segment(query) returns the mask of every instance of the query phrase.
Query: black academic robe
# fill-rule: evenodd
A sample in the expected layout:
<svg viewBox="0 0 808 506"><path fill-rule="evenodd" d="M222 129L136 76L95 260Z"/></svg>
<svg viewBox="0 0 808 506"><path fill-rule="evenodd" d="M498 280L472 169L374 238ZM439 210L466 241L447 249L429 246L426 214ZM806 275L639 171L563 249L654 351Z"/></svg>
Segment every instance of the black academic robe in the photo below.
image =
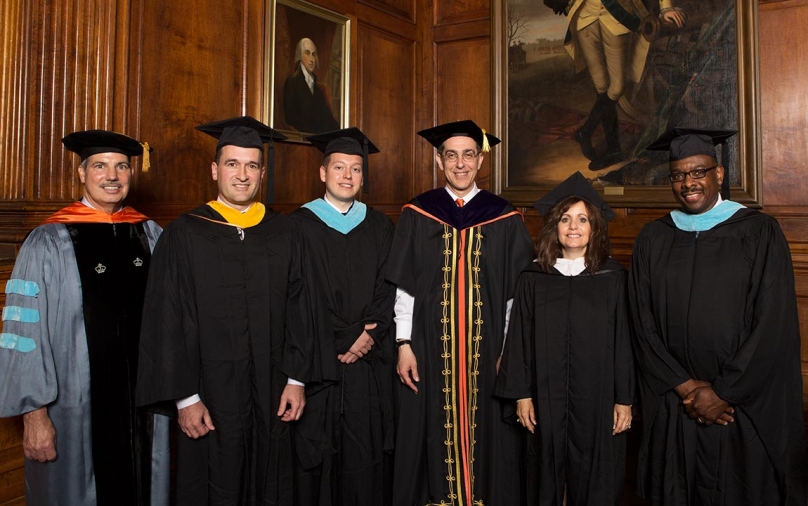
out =
<svg viewBox="0 0 808 506"><path fill-rule="evenodd" d="M280 397L289 377L305 382L319 379L319 363L313 355L311 322L302 278L300 260L302 252L297 232L289 219L268 209L259 225L243 229L227 224L217 212L205 204L174 221L164 232L154 251L143 315L138 390L139 405L181 399L198 393L210 412L215 430L196 440L177 433L177 504L199 505L212 504L292 504L292 446L289 426L277 417Z"/></svg>
<svg viewBox="0 0 808 506"><path fill-rule="evenodd" d="M576 276L565 276L555 270L546 274L535 262L524 270L519 279L513 304L505 350L496 386L496 395L513 401L532 397L537 419L535 434L523 431L528 447L528 505L562 505L565 494L568 506L618 504L622 490L625 464L626 433L612 436L614 404L632 405L634 395L634 367L627 299L627 271L618 263L610 258L593 276L587 270Z"/></svg>
<svg viewBox="0 0 808 506"><path fill-rule="evenodd" d="M800 341L793 271L788 245L775 219L753 210L742 209L712 229L696 233L681 231L668 215L645 226L635 242L629 288L636 338L636 354L640 370L643 425L643 438L639 457L638 492L655 505L805 505L805 478L801 475L805 452L801 404ZM673 388L691 378L710 382L717 394L735 408L734 424L705 426L689 418Z"/></svg>
<svg viewBox="0 0 808 506"><path fill-rule="evenodd" d="M393 443L392 386L395 347L389 334L395 290L383 277L394 229L392 219L368 207L365 219L346 235L330 227L308 209L302 207L290 216L299 224L307 255L304 261L304 273L311 286L317 286L315 312L326 317L331 333L320 343L322 359L330 363L323 367L337 370L335 381L307 383L307 402L305 415L293 427L297 456L298 494L297 505L319 505L370 506L389 504L391 460ZM377 327L367 332L375 340L371 352L353 364L342 364L336 356L349 350L368 323L376 323Z"/></svg>
<svg viewBox="0 0 808 506"><path fill-rule="evenodd" d="M398 420L393 504L407 506L430 504L475 505L519 504L518 428L503 421L500 402L493 397L497 361L503 346L507 300L512 298L519 273L533 258L533 246L520 214L505 200L483 190L462 208L458 208L444 188L423 193L405 206L397 224L387 271L387 279L414 297L412 344L420 377L418 395L402 385Z"/></svg>

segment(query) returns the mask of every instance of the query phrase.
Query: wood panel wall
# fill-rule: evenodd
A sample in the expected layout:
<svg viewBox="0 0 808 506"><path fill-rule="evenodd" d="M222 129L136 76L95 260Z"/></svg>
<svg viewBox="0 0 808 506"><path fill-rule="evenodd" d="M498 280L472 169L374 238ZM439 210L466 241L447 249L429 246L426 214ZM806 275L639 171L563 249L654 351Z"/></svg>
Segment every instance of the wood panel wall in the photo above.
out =
<svg viewBox="0 0 808 506"><path fill-rule="evenodd" d="M116 2L83 0L75 2L46 1L28 2L16 1L2 2L0 13L4 36L0 48L3 57L0 78L0 195L0 243L16 243L51 210L74 198L79 192L71 155L62 148L60 140L67 132L89 128L102 128L137 133L138 115L130 100L136 97L138 92L130 63L129 41L132 27L128 2Z"/></svg>
<svg viewBox="0 0 808 506"><path fill-rule="evenodd" d="M0 3L0 257L0 284L8 278L14 254L25 234L51 212L79 196L74 157L62 149L60 138L71 131L90 128L115 129L149 142L154 148L151 172L138 174L129 202L164 224L183 212L216 196L209 169L215 141L193 129L196 124L243 114L263 117L267 50L264 42L267 7L264 0L213 1L109 0L7 0ZM491 2L503 0L312 0L316 4L351 18L350 123L363 129L383 151L371 157L371 191L362 199L396 218L401 205L416 194L444 183L434 164L434 150L414 132L443 122L469 118L488 128L501 112L492 110ZM764 211L778 217L792 248L799 301L804 377L808 377L808 183L806 179L808 104L804 91L808 70L802 64L808 51L808 37L801 28L808 23L808 0L759 1ZM276 208L286 213L323 192L317 173L321 155L309 145L283 143L276 146ZM0 504L22 504L21 424L19 419L0 420ZM627 263L635 237L643 224L664 214L666 209L621 209L610 230L616 258ZM478 178L481 187L492 188L490 164L486 160ZM536 234L541 221L533 209L524 209L529 230Z"/></svg>
<svg viewBox="0 0 808 506"><path fill-rule="evenodd" d="M803 63L808 55L808 37L800 28L808 24L808 2L802 0L762 1L759 8L760 70L763 177L763 210L777 218L789 242L794 266L800 321L804 406L808 406L808 318L808 173L808 97L805 92L805 84L808 80L808 70Z"/></svg>

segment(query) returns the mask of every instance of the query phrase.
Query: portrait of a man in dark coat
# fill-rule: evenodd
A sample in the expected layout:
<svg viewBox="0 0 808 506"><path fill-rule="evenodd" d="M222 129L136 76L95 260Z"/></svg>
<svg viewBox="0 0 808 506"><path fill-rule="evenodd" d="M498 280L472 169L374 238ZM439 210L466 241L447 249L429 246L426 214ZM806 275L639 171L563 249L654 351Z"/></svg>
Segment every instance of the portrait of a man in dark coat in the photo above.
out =
<svg viewBox="0 0 808 506"><path fill-rule="evenodd" d="M301 132L317 133L339 129L339 125L332 112L329 93L326 87L317 82L317 75L313 72L319 68L319 59L314 42L308 38L301 38L296 46L294 72L286 78L283 91L283 111L285 123Z"/></svg>

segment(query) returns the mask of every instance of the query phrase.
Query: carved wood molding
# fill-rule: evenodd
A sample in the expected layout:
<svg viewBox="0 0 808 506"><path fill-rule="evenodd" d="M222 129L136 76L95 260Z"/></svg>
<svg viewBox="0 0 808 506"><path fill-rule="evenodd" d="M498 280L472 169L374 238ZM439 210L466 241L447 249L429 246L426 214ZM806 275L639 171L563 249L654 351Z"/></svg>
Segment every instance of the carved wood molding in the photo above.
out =
<svg viewBox="0 0 808 506"><path fill-rule="evenodd" d="M803 7L808 6L808 1L804 0L758 0L760 10L785 9L783 8Z"/></svg>
<svg viewBox="0 0 808 506"><path fill-rule="evenodd" d="M0 201L0 243L9 243L19 245L30 231L41 223L49 216L59 209L71 203L72 199L65 201L50 201L46 202L28 201Z"/></svg>
<svg viewBox="0 0 808 506"><path fill-rule="evenodd" d="M411 23L415 23L415 0L357 0L359 4L363 4L389 15Z"/></svg>
<svg viewBox="0 0 808 506"><path fill-rule="evenodd" d="M490 19L490 5L488 1L484 0L455 0L453 1L438 1L433 3L434 11L435 26L464 23Z"/></svg>
<svg viewBox="0 0 808 506"><path fill-rule="evenodd" d="M61 138L72 131L97 128L119 131L132 135L137 134L127 121L130 90L137 90L138 78L130 79L130 38L131 8L129 0L102 1L78 0L73 2L46 1L34 2L1 2L0 18L5 36L0 48L0 165L0 198L4 200L54 201L73 199L77 193L77 181L72 175L78 159L62 147Z"/></svg>
<svg viewBox="0 0 808 506"><path fill-rule="evenodd" d="M25 88L28 76L29 47L28 42L32 6L32 2L1 2L0 7L0 30L4 35L0 48L0 185L0 198L5 199L21 198L23 191L23 168L28 166L23 141L26 137L28 100L30 96Z"/></svg>

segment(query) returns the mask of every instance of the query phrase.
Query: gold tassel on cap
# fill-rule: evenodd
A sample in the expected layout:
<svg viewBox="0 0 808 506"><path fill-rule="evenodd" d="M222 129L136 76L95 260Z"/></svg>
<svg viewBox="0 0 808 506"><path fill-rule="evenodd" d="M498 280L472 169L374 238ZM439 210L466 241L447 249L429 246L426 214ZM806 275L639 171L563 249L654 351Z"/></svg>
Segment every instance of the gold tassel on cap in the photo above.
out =
<svg viewBox="0 0 808 506"><path fill-rule="evenodd" d="M149 171L150 167L150 148L148 142L141 143L143 148L142 163L141 168L144 173Z"/></svg>
<svg viewBox="0 0 808 506"><path fill-rule="evenodd" d="M484 152L488 152L490 151L490 147L486 133L485 129L481 128L483 141L482 146L482 151Z"/></svg>

